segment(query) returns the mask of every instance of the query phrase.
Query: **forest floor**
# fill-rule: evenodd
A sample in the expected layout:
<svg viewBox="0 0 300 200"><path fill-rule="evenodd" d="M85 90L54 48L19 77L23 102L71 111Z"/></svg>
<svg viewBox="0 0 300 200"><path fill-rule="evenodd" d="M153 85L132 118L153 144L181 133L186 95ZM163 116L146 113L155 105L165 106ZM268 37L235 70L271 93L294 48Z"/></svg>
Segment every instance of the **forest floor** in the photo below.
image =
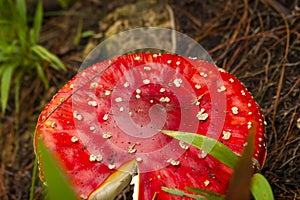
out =
<svg viewBox="0 0 300 200"><path fill-rule="evenodd" d="M170 0L167 3L168 13L157 10L164 8L166 4L159 8L153 8L153 13L157 12L157 16L162 15L159 22L189 36L202 45L209 53L217 65L221 67L238 77L247 87L261 107L263 113L267 122L267 144L268 154L262 173L269 180L276 199L300 199L300 73L300 9L298 0L293 1L285 0L266 0L243 1L225 0L216 1L202 0L175 1ZM133 16L138 19L137 12L133 15L129 13L121 15L120 8L137 1L115 1L86 0L77 2L69 8L63 10L57 7L45 7L45 17L41 35L40 43L59 57L67 67L67 71L56 71L49 68L45 70L51 85L50 89L45 90L40 79L28 77L22 85L20 102L21 112L17 115L12 109L1 119L0 136L0 199L6 200L29 199L35 155L33 149L33 135L37 119L41 111L54 94L69 80L76 74L84 58L91 48L108 37L110 33L132 28L146 26L147 22L134 24L131 20ZM43 199L43 185L38 179L35 183L35 199ZM154 26L157 18L149 24ZM125 195L124 199L131 199ZM86 34L84 39L82 33Z"/></svg>

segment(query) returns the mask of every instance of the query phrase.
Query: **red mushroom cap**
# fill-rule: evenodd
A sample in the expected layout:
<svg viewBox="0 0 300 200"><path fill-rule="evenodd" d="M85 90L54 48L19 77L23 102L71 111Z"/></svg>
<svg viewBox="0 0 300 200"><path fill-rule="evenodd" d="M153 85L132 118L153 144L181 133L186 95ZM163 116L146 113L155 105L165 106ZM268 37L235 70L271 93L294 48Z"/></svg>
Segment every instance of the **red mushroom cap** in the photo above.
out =
<svg viewBox="0 0 300 200"><path fill-rule="evenodd" d="M82 71L64 86L53 98L40 115L35 134L35 146L40 162L41 179L43 180L42 165L37 145L38 141L42 141L54 156L69 179L78 197L93 199L104 199L105 195L118 192L125 184L120 186L119 180L124 180L128 184L132 176L138 173L138 188L140 192L136 193L139 199L171 199L179 199L161 190L162 186L184 190L185 186L197 187L225 194L232 174L232 169L209 155L205 155L202 151L163 134L158 130L177 130L211 136L217 139L238 154L242 153L252 124L256 124L254 160L258 168L263 166L266 154L264 139L264 120L259 107L244 85L232 75L205 61L167 54L136 54L118 57L96 64Z"/></svg>

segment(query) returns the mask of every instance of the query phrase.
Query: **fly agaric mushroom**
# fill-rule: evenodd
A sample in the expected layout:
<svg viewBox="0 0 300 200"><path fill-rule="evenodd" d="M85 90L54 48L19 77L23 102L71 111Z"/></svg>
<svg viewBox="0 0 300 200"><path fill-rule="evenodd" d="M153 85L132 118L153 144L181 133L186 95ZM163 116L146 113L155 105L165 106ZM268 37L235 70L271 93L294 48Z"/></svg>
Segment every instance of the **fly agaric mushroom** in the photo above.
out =
<svg viewBox="0 0 300 200"><path fill-rule="evenodd" d="M66 175L79 198L88 199L112 199L128 185L134 176L135 188L134 195L136 199L180 199L184 197L175 197L161 190L162 186L184 190L186 186L201 188L222 194L226 193L233 170L213 157L194 147L163 134L159 130L177 130L206 135L217 126L221 130L214 134L218 140L227 146L239 156L243 150L251 127L255 122L255 151L253 156L254 164L258 169L263 166L266 154L264 139L264 122L260 109L251 95L241 82L232 75L221 69L217 70L219 75L214 74L212 69L218 69L212 64L205 61L168 54L135 54L117 57L94 65L82 71L64 86L53 98L40 115L36 129L34 141L35 151L39 158L40 176L44 182L42 161L37 144L41 140L52 154ZM222 100L226 103L223 108L218 106ZM220 116L224 117L223 121Z"/></svg>

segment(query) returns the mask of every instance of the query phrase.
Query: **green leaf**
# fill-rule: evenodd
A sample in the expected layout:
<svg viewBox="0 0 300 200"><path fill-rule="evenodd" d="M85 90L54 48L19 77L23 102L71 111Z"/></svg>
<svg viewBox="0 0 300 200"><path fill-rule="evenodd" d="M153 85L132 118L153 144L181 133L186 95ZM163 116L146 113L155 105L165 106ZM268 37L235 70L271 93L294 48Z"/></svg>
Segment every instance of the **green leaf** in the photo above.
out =
<svg viewBox="0 0 300 200"><path fill-rule="evenodd" d="M207 200L223 200L225 199L225 195L224 195L217 193L216 193L212 191L199 188L187 187L185 187L186 190L199 194L206 197Z"/></svg>
<svg viewBox="0 0 300 200"><path fill-rule="evenodd" d="M226 146L220 142L212 138L198 134L193 133L176 131L166 130L161 130L161 132L167 135L182 141L190 144L204 151L204 152L209 154L217 159L221 162L232 168L234 168L238 160L238 156L233 152ZM212 149L207 149L206 145L207 146L212 147Z"/></svg>
<svg viewBox="0 0 300 200"><path fill-rule="evenodd" d="M38 3L35 14L33 24L33 28L31 30L31 38L30 38L32 42L32 44L36 44L38 41L40 36L41 24L42 26L43 12L42 2L43 1L39 0Z"/></svg>
<svg viewBox="0 0 300 200"><path fill-rule="evenodd" d="M2 71L1 78L1 100L2 112L4 115L7 106L7 102L9 97L11 81L15 67L16 66L10 65L3 66L2 64L2 67L5 67L4 71Z"/></svg>
<svg viewBox="0 0 300 200"><path fill-rule="evenodd" d="M27 32L28 28L27 23L27 15L26 4L25 0L16 0L16 4L17 18L15 19L17 23L18 36L19 40L20 43L22 48L25 48L28 41L27 40Z"/></svg>
<svg viewBox="0 0 300 200"><path fill-rule="evenodd" d="M251 181L251 185L250 189L253 196L254 196L255 200L274 200L273 192L272 191L271 187L266 178L262 175L258 173L257 173L253 175Z"/></svg>
<svg viewBox="0 0 300 200"><path fill-rule="evenodd" d="M207 198L202 196L191 194L185 192L181 190L173 188L162 187L161 189L163 189L161 190L171 194L183 197L184 196L192 198L198 200L207 200Z"/></svg>
<svg viewBox="0 0 300 200"><path fill-rule="evenodd" d="M251 177L253 173L252 160L254 149L254 137L256 129L256 125L257 124L253 123L254 124L250 131L250 133L247 139L247 145L244 149L242 154L238 162L234 168L234 172L232 176L231 177L229 186L226 195L226 199L235 200L245 199L249 199L250 197L250 191Z"/></svg>
<svg viewBox="0 0 300 200"><path fill-rule="evenodd" d="M44 84L46 89L50 88L49 87L49 84L48 79L47 79L43 69L39 63L36 63L36 67L39 78L40 77Z"/></svg>
<svg viewBox="0 0 300 200"><path fill-rule="evenodd" d="M62 69L60 70L65 70L65 66L63 64L59 59L58 57L51 53L46 49L42 46L38 45L35 45L31 47L32 51L38 55L41 58L49 62L53 68L57 70Z"/></svg>
<svg viewBox="0 0 300 200"><path fill-rule="evenodd" d="M42 142L41 142L37 145L39 145L39 149L41 153L41 160L43 164L44 168L44 174L47 185L47 189L49 197L49 200L56 200L60 199L77 200L76 196L71 188L69 183L66 178L58 167L58 164L57 164L52 156L47 150Z"/></svg>
<svg viewBox="0 0 300 200"><path fill-rule="evenodd" d="M94 35L96 33L94 31L90 30L83 32L81 35L82 38L86 38Z"/></svg>

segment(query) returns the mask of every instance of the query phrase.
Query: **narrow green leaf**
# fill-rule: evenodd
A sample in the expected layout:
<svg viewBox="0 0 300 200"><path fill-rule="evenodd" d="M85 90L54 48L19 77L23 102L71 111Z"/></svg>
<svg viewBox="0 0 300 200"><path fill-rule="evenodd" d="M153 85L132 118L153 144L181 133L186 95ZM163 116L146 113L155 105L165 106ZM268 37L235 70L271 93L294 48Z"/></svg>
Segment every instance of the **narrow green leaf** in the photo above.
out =
<svg viewBox="0 0 300 200"><path fill-rule="evenodd" d="M94 31L90 30L83 32L81 35L82 38L86 38L94 35L96 33Z"/></svg>
<svg viewBox="0 0 300 200"><path fill-rule="evenodd" d="M18 71L14 79L15 87L15 111L18 115L19 114L20 108L20 89L22 78L24 74L23 75L23 71Z"/></svg>
<svg viewBox="0 0 300 200"><path fill-rule="evenodd" d="M34 200L35 184L37 174L38 168L38 163L37 158L36 156L34 163L34 165L32 173L31 185L30 190L30 195L29 200Z"/></svg>
<svg viewBox="0 0 300 200"><path fill-rule="evenodd" d="M173 188L162 187L161 189L163 189L161 190L171 194L183 197L184 196L192 198L196 200L207 200L207 198L202 196L191 194L185 192L181 190Z"/></svg>
<svg viewBox="0 0 300 200"><path fill-rule="evenodd" d="M251 192L255 199L256 200L274 200L273 192L272 191L271 187L266 178L262 175L258 173L257 173L253 175L251 181L251 189L250 187Z"/></svg>
<svg viewBox="0 0 300 200"><path fill-rule="evenodd" d="M38 55L41 58L49 62L53 68L57 70L62 69L60 70L65 70L65 66L63 64L59 59L58 57L51 53L46 49L42 46L38 45L35 45L31 47L32 51Z"/></svg>
<svg viewBox="0 0 300 200"><path fill-rule="evenodd" d="M6 65L5 68L6 69L2 72L1 81L1 100L2 112L4 115L7 106L7 102L9 97L11 81L15 67L13 66ZM3 65L2 67L4 67Z"/></svg>
<svg viewBox="0 0 300 200"><path fill-rule="evenodd" d="M251 177L253 173L252 160L254 149L254 137L256 128L256 124L254 123L253 127L251 128L250 133L247 139L247 145L244 149L242 154L238 162L234 168L234 172L232 176L231 177L229 187L226 194L226 199L235 200L245 199L249 199L250 197L250 189Z"/></svg>
<svg viewBox="0 0 300 200"><path fill-rule="evenodd" d="M49 83L47 78L45 74L43 69L39 63L36 63L36 67L38 75L41 79L44 84L45 88L48 89L49 87Z"/></svg>
<svg viewBox="0 0 300 200"><path fill-rule="evenodd" d="M49 200L67 199L70 200L77 200L76 196L70 186L66 178L58 167L58 166L51 154L48 152L44 145L40 142L39 145L39 149L41 153L42 162L44 167L44 173L45 179L47 183L47 189L49 197Z"/></svg>
<svg viewBox="0 0 300 200"><path fill-rule="evenodd" d="M212 138L198 134L186 132L175 131L165 130L161 130L161 132L167 135L182 141L190 144L198 148L211 155L217 159L221 162L232 168L234 168L238 160L238 156L233 152L226 146L220 142ZM212 149L208 149L202 144L204 144L210 147L214 147Z"/></svg>
<svg viewBox="0 0 300 200"><path fill-rule="evenodd" d="M38 41L40 36L41 24L42 26L43 12L42 2L43 1L39 0L38 3L35 14L33 24L33 26L31 30L32 32L31 31L31 36L32 44L36 44Z"/></svg>
<svg viewBox="0 0 300 200"><path fill-rule="evenodd" d="M18 32L18 36L19 40L20 43L22 48L25 48L28 41L27 40L27 32L28 28L27 23L27 15L26 4L25 0L16 0L16 6L17 18L15 19L17 23L16 24Z"/></svg>
<svg viewBox="0 0 300 200"><path fill-rule="evenodd" d="M218 193L212 192L212 191L199 188L187 187L184 188L187 190L193 192L200 195L205 196L207 200L223 200L225 199L225 195L220 194Z"/></svg>

